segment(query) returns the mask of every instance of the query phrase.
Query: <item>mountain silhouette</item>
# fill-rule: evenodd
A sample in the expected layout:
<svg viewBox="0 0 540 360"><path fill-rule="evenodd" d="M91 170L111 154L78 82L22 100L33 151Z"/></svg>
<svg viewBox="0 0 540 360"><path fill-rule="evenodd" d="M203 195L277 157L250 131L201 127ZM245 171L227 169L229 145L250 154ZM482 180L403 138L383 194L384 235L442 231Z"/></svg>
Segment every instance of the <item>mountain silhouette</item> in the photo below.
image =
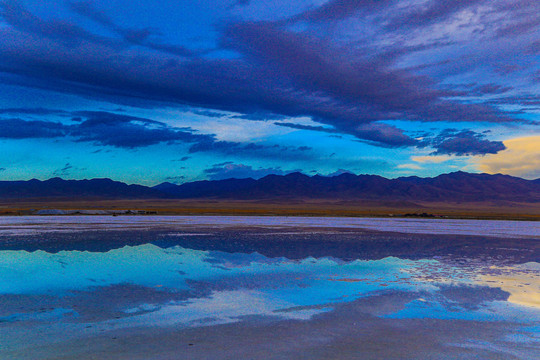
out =
<svg viewBox="0 0 540 360"><path fill-rule="evenodd" d="M389 200L448 201L492 201L501 200L517 202L540 202L540 181L523 179L506 175L475 174L463 172L455 172L431 178L405 177L390 179L375 175L357 175L346 173L332 177L316 175L311 177L300 173L293 173L286 175L268 175L258 180L250 179L231 179L215 181L199 181L180 185L168 184L161 184L153 188L161 191L174 198L206 198L239 199L339 199L351 200L356 199L376 200L380 199Z"/></svg>
<svg viewBox="0 0 540 360"><path fill-rule="evenodd" d="M316 175L311 177L298 172L285 175L269 175L257 180L250 178L190 182L179 185L166 182L153 187L138 185L130 185L109 179L73 180L66 180L55 178L43 181L34 179L27 181L0 181L0 198L8 199L43 198L65 198L74 199L91 198L114 199L195 199L262 200L273 199L283 201L295 199L389 200L443 202L471 202L504 201L533 203L540 202L540 179L528 180L507 175L474 174L459 171L430 178L423 178L414 176L389 179L375 175L357 175L346 173L332 177Z"/></svg>
<svg viewBox="0 0 540 360"><path fill-rule="evenodd" d="M17 198L21 199L28 198L67 198L71 199L90 198L121 199L142 198L156 198L163 197L164 194L154 189L145 186L137 185L129 185L106 178L86 180L65 180L58 177L43 181L35 179L27 181L0 181L0 198L12 199Z"/></svg>

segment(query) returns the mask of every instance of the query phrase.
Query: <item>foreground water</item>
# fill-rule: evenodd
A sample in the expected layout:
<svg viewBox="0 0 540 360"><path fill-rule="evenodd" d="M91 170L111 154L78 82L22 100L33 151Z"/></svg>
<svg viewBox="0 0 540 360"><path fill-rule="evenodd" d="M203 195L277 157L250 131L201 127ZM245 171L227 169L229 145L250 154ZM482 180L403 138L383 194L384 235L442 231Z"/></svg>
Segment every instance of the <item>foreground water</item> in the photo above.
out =
<svg viewBox="0 0 540 360"><path fill-rule="evenodd" d="M0 359L317 359L468 359L540 359L540 222L390 219L239 217L88 217L0 217Z"/></svg>

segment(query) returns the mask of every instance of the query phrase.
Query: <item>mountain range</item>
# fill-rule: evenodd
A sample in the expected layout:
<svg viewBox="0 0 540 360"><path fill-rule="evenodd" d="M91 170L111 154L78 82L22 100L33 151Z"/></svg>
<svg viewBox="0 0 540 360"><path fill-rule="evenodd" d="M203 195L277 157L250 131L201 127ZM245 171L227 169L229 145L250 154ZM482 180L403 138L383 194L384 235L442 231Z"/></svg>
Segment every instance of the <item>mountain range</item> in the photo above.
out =
<svg viewBox="0 0 540 360"><path fill-rule="evenodd" d="M421 201L436 202L469 202L502 201L534 203L540 203L540 179L528 180L507 175L474 174L459 171L430 178L422 178L414 176L389 179L375 175L357 175L346 173L334 177L308 176L301 173L293 173L286 175L269 175L257 180L250 178L191 182L178 185L166 182L153 187L138 185L130 185L109 179L69 180L54 178L43 181L34 179L27 181L0 181L0 198L8 200L39 198L84 199L183 199L274 200L311 199L378 200Z"/></svg>

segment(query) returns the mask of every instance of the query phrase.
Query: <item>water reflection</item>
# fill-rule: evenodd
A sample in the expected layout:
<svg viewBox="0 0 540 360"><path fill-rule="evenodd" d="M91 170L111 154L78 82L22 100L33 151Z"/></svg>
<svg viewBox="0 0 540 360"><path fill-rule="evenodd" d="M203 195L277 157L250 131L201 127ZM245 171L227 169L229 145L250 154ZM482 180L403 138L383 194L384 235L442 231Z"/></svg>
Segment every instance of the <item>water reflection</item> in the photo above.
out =
<svg viewBox="0 0 540 360"><path fill-rule="evenodd" d="M6 354L31 355L33 346L44 348L58 341L68 341L143 328L195 329L227 324L251 323L266 324L283 321L300 321L327 326L345 313L359 321L376 321L373 326L392 326L408 321L460 321L497 324L498 337L493 338L494 329L478 331L479 339L451 344L469 349L519 348L519 344L528 344L524 351L512 350L512 356L526 358L539 349L538 324L540 320L540 263L531 260L537 256L537 239L526 240L477 237L461 237L449 245L446 238L423 235L341 232L277 232L269 237L267 229L204 233L200 228L201 236L165 230L136 233L138 237L134 245L131 230L122 232L77 233L73 242L73 234L50 236L45 240L28 235L4 241L0 256L0 338L6 339ZM73 245L84 247L102 246L104 251L72 250ZM49 251L33 249L40 246Z"/></svg>
<svg viewBox="0 0 540 360"><path fill-rule="evenodd" d="M0 256L0 292L4 298L11 296L35 296L41 294L55 298L60 307L21 314L7 314L7 302L3 302L3 315L0 321L48 320L54 317L87 317L83 310L68 305L88 297L86 308L91 307L93 299L88 293L114 288L126 298L126 303L116 310L131 318L121 324L199 324L237 321L243 316L254 315L290 318L308 318L317 311L306 312L305 307L323 306L327 311L335 303L388 292L408 292L419 296L399 312L387 316L412 317L459 318L463 319L529 321L531 311L538 307L539 263L530 263L503 268L492 266L458 266L433 259L409 260L390 257L379 260L363 260L345 261L333 258L307 258L299 260L290 260L286 258L269 258L257 253L252 254L194 250L177 246L165 249L152 244L128 246L103 253L72 251L63 251L53 254L42 251L1 251ZM149 295L133 297L133 288L147 289Z"/></svg>

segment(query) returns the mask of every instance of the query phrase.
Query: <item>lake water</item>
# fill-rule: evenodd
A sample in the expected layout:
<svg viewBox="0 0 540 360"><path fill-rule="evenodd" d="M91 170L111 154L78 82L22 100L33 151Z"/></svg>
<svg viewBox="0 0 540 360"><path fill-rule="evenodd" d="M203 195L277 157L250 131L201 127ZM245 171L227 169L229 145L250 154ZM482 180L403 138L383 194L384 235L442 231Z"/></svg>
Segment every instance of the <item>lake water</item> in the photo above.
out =
<svg viewBox="0 0 540 360"><path fill-rule="evenodd" d="M540 222L431 219L167 216L54 216L46 217L0 217L0 359L531 359L540 358Z"/></svg>

